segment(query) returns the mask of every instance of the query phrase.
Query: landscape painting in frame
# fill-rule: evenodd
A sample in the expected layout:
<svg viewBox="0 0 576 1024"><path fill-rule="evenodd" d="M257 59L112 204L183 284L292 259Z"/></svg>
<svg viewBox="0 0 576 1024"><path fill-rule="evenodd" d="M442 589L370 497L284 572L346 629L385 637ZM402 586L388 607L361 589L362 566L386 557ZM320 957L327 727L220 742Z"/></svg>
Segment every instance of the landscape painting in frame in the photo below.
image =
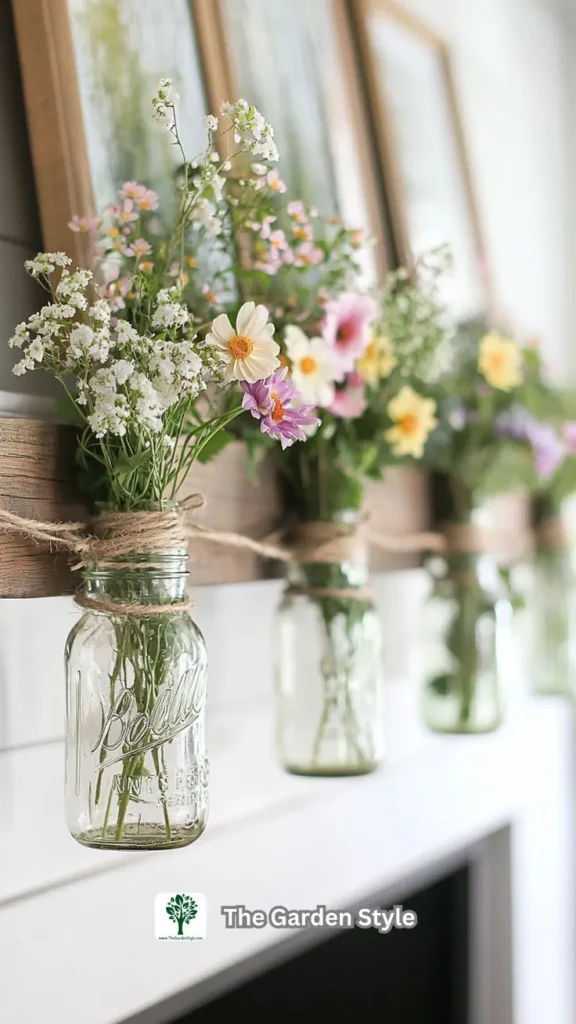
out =
<svg viewBox="0 0 576 1024"><path fill-rule="evenodd" d="M152 120L151 98L161 77L171 77L179 97L180 133L191 160L205 148L203 122L206 105L192 12L188 0L65 0L44 0L40 8L36 0L13 0L44 244L47 249L65 249L80 258L81 239L72 237L67 225L74 212L84 216L108 205L124 181L138 179L160 194L160 210L168 219L173 196L172 179L179 157L168 133Z"/></svg>
<svg viewBox="0 0 576 1024"><path fill-rule="evenodd" d="M366 112L362 97L347 5L341 0L195 0L198 28L204 42L204 64L207 88L213 110L225 98L241 96L258 107L273 126L280 154L279 171L291 194L316 207L322 215L341 217L349 226L360 228L376 242L364 260L367 281L388 265L383 220L374 166L371 158Z"/></svg>
<svg viewBox="0 0 576 1024"><path fill-rule="evenodd" d="M410 14L389 0L353 0L380 159L388 197L394 238L399 259L404 262L446 242L451 246L455 267L444 283L445 297L460 320L481 315L490 303L490 285L448 52L444 42Z"/></svg>

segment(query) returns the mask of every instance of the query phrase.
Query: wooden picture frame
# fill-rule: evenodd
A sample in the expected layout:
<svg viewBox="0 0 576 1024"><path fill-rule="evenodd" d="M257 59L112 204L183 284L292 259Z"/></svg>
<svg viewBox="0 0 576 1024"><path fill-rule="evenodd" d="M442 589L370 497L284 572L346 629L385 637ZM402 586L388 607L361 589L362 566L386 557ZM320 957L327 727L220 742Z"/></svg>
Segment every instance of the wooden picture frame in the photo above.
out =
<svg viewBox="0 0 576 1024"><path fill-rule="evenodd" d="M487 268L485 247L461 118L449 49L444 40L417 18L391 0L351 0L352 9L382 175L387 193L391 226L398 262L409 266L421 252L447 242L452 246L455 266L446 299L460 319L485 314L493 306L492 291Z"/></svg>
<svg viewBox="0 0 576 1024"><path fill-rule="evenodd" d="M125 180L140 176L153 188L156 182L141 158L143 151L156 165L162 153L162 167L172 168L177 160L166 132L152 122L151 98L161 76L171 74L170 58L186 67L180 70L186 87L178 91L191 135L197 129L199 141L189 149L191 159L204 148L202 117L207 108L194 23L189 0L163 0L160 20L157 0L12 0L44 248L51 251L66 251L79 263L86 262L85 236L70 231L68 224L74 214L90 216L114 200L114 192ZM124 156L113 152L123 123L131 132ZM98 93L98 73L117 88L115 94ZM133 33L138 31L146 46L141 63ZM131 158L129 147L137 133L140 151ZM128 101L136 99L138 106L133 115ZM86 68L87 45L90 49L91 68ZM117 110L117 117L110 126L110 110ZM102 183L98 174L106 168L107 178ZM127 60L131 62L124 76L120 73ZM146 66L152 54L154 67Z"/></svg>
<svg viewBox="0 0 576 1024"><path fill-rule="evenodd" d="M290 0L289 4L264 0L193 0L210 108L217 112L222 101L242 97L255 104L274 125L280 152L279 171L293 193L316 206L321 213L338 214L349 226L362 228L374 241L373 251L365 260L366 280L377 281L391 266L383 199L373 156L367 112L357 63L347 0ZM324 162L326 176L332 175L334 194L318 180L307 195L290 173L289 163L298 148L311 162L317 154L317 165ZM307 47L314 60L300 61L299 70L310 69L309 77L294 72L292 87L287 79L293 55L301 58ZM268 72L259 80L251 75L258 66L258 51L266 56ZM311 128L306 141L306 122L315 115L324 134ZM301 114L302 132L288 119ZM251 24L257 28L254 52L250 48L252 42ZM301 47L297 54L290 53L290 42ZM284 136L292 129L291 144L284 144ZM285 18L287 33L282 34L281 18ZM246 25L244 37L240 29Z"/></svg>

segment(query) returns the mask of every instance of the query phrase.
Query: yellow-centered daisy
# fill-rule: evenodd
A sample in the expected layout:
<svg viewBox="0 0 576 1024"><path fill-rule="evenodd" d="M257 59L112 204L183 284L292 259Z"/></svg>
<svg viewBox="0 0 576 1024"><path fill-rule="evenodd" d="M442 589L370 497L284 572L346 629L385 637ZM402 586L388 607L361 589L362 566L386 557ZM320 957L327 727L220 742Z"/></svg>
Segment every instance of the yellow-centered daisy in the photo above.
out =
<svg viewBox="0 0 576 1024"><path fill-rule="evenodd" d="M392 447L392 454L399 457L408 456L418 459L423 456L424 447L432 430L436 427L438 422L434 414L436 410L436 403L434 399L425 398L406 385L398 393L388 404L387 411L394 425L385 432L385 437Z"/></svg>
<svg viewBox="0 0 576 1024"><path fill-rule="evenodd" d="M280 365L278 357L281 348L273 339L275 326L268 322L269 313L265 306L247 302L240 309L237 316L235 329L226 314L220 314L213 322L206 340L217 348L226 367L226 380L244 381L250 383L265 379L271 375Z"/></svg>
<svg viewBox="0 0 576 1024"><path fill-rule="evenodd" d="M496 332L490 332L480 340L478 366L480 371L491 386L500 390L508 391L520 385L523 378L522 353L517 343L504 337Z"/></svg>
<svg viewBox="0 0 576 1024"><path fill-rule="evenodd" d="M376 387L379 381L388 377L397 364L397 360L393 352L391 340L386 335L374 335L365 351L356 364L356 370L367 384L372 387Z"/></svg>

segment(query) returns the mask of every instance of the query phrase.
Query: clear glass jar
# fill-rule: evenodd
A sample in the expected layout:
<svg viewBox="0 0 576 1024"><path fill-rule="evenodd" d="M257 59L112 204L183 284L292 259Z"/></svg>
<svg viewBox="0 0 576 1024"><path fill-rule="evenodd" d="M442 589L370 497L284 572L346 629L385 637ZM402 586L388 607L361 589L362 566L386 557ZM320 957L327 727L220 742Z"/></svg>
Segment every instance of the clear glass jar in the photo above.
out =
<svg viewBox="0 0 576 1024"><path fill-rule="evenodd" d="M542 695L576 696L576 577L571 551L566 540L566 545L560 543L538 546L534 562L534 586L531 622L533 632L532 661L533 685L536 693Z"/></svg>
<svg viewBox="0 0 576 1024"><path fill-rule="evenodd" d="M496 564L490 555L475 553L460 553L433 560L432 589L425 610L423 629L426 644L424 652L425 667L424 718L429 728L439 733L464 734L486 733L498 729L503 717L502 685L507 671L512 642L513 616L512 607L504 592Z"/></svg>
<svg viewBox="0 0 576 1024"><path fill-rule="evenodd" d="M177 608L185 599L187 552L175 549L141 553L101 566L96 565L85 572L85 593L90 601L102 603L103 608L88 608L70 633L66 647L67 707L66 760L66 818L71 835L83 845L100 849L173 849L191 844L205 829L208 805L208 763L206 758L204 713L206 697L207 661L204 638L186 610ZM114 604L141 606L134 614L114 613ZM173 605L174 611L154 612L153 607Z"/></svg>
<svg viewBox="0 0 576 1024"><path fill-rule="evenodd" d="M300 775L333 776L361 775L373 771L382 757L383 739L383 713L382 644L379 618L367 588L369 578L367 560L337 563L300 563L290 567L288 581L278 615L278 635L276 677L276 737L279 759L286 771Z"/></svg>

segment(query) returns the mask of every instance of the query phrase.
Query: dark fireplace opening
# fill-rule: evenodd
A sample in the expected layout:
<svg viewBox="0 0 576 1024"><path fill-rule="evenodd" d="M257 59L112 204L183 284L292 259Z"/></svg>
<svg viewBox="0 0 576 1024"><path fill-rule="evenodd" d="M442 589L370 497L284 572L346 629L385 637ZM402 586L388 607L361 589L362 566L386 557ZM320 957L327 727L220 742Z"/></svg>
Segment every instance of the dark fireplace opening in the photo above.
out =
<svg viewBox="0 0 576 1024"><path fill-rule="evenodd" d="M385 934L373 929L347 929L300 952L185 1015L173 1020L171 1024L221 1024L234 1021L239 1014L256 1024L296 1019L304 1012L319 1019L329 1016L331 1023L378 1019L390 1024L466 1024L469 980L468 926L469 920L469 868L465 867L401 900L403 908L417 913L417 926L410 929L393 928ZM363 906L380 906L369 899Z"/></svg>

